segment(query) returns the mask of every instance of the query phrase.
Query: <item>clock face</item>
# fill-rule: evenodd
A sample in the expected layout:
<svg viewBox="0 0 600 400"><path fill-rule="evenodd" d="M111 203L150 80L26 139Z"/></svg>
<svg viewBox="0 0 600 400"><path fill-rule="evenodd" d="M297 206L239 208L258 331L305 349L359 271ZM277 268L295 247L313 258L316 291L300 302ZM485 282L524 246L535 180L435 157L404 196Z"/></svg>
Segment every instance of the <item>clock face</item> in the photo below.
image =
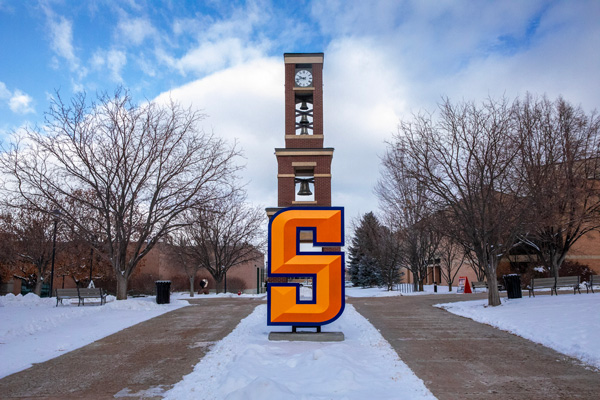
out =
<svg viewBox="0 0 600 400"><path fill-rule="evenodd" d="M312 82L312 75L310 71L305 69L296 72L295 78L295 82L297 86L302 87L306 87L311 86Z"/></svg>

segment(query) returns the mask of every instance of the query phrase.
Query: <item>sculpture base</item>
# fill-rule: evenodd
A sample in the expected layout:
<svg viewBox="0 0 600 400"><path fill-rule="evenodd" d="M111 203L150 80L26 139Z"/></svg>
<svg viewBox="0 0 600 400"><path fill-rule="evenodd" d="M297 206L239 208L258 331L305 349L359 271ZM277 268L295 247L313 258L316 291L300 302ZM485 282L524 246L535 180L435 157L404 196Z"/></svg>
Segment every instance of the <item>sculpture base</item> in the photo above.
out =
<svg viewBox="0 0 600 400"><path fill-rule="evenodd" d="M269 332L269 341L294 341L317 342L335 342L344 341L345 339L343 332Z"/></svg>

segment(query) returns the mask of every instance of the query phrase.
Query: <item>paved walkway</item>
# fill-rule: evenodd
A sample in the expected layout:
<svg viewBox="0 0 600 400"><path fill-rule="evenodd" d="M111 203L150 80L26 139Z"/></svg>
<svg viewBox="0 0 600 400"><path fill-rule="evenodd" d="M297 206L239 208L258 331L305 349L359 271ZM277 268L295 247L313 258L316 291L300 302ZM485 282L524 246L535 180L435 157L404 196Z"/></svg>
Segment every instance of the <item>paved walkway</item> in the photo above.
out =
<svg viewBox="0 0 600 400"><path fill-rule="evenodd" d="M453 399L598 399L600 395L600 373L580 365L578 361L516 336L433 307L436 303L465 300L457 295L437 295L382 298L355 298L347 300L378 329L394 348L402 359L440 400ZM130 398L159 399L163 393L188 374L214 343L228 334L260 301L244 299L204 299L192 301L196 304L176 310L126 329L89 345L0 380L0 399L99 399ZM485 294L476 294L469 298L485 298Z"/></svg>
<svg viewBox="0 0 600 400"><path fill-rule="evenodd" d="M246 299L204 299L191 301L195 304L162 315L131 327L88 345L0 380L0 399L22 398L33 399L114 399L114 396L151 399L161 398L160 394L171 387L189 373L215 342L229 334L242 318L246 317L260 302Z"/></svg>
<svg viewBox="0 0 600 400"><path fill-rule="evenodd" d="M378 298L354 298L347 300L376 327L397 352L399 356L427 386L438 399L600 399L600 373L580 365L578 361L530 341L492 327L453 314L431 306L435 304L466 299L455 295L437 295L433 296L413 296ZM469 298L486 298L486 294L476 294Z"/></svg>

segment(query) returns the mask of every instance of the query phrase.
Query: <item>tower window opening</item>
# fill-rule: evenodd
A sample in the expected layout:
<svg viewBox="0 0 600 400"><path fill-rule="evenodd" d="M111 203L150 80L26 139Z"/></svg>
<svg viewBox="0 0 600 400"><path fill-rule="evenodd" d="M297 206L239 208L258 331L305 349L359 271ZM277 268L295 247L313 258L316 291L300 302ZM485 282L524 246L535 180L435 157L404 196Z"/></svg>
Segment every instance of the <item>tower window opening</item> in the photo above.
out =
<svg viewBox="0 0 600 400"><path fill-rule="evenodd" d="M297 135L313 135L313 109L312 96L299 96L296 98L295 115L295 127Z"/></svg>

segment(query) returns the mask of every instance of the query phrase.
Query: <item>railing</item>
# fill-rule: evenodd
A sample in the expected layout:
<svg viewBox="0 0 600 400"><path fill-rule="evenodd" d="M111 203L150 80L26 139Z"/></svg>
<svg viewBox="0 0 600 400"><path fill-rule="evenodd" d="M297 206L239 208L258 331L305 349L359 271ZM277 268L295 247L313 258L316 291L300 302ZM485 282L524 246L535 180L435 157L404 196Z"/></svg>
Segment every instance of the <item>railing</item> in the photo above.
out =
<svg viewBox="0 0 600 400"><path fill-rule="evenodd" d="M400 284L396 284L396 290L401 292L404 293L412 293L414 290L414 285L411 283L398 283Z"/></svg>

